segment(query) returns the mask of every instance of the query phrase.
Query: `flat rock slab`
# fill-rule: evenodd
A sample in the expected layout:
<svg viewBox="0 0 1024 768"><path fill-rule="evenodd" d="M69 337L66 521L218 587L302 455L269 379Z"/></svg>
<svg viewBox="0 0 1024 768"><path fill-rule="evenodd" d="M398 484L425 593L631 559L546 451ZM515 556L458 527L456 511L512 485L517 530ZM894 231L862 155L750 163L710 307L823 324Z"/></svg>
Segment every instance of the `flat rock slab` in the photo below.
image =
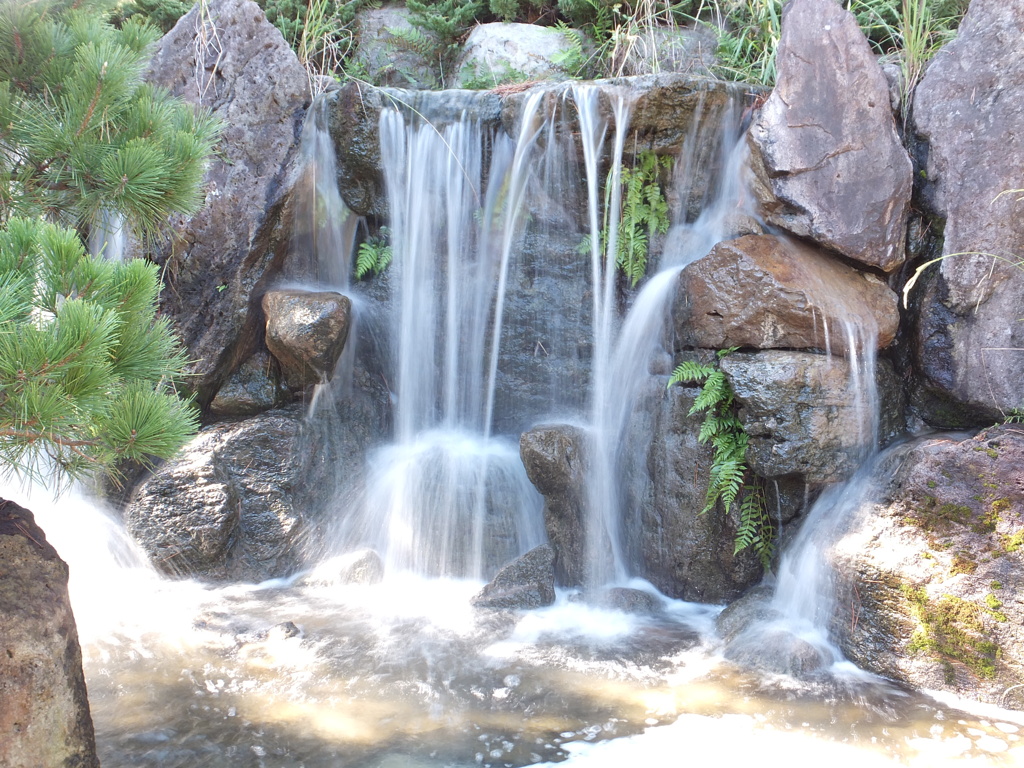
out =
<svg viewBox="0 0 1024 768"><path fill-rule="evenodd" d="M894 340L899 322L897 297L878 276L856 270L816 250L790 239L769 235L750 235L717 244L709 254L685 268L680 275L673 313L677 339L684 346L712 349L738 347L804 349L827 349L840 354L867 346L885 348Z"/></svg>
<svg viewBox="0 0 1024 768"><path fill-rule="evenodd" d="M850 258L890 273L903 262L906 225L912 189L912 164L897 134L887 81L854 17L833 0L791 0L783 10L782 34L777 54L778 83L749 130L753 166L759 178L756 192L768 221L795 234L809 238Z"/></svg>

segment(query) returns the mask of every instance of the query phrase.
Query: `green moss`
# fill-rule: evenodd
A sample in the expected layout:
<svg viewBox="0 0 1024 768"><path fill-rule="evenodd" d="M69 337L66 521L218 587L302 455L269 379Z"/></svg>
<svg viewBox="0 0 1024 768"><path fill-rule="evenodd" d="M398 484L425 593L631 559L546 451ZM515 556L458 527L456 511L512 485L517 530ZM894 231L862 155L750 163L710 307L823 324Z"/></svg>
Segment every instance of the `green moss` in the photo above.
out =
<svg viewBox="0 0 1024 768"><path fill-rule="evenodd" d="M1003 585L997 580L993 580L990 584L990 588L994 590L998 590L1003 588Z"/></svg>
<svg viewBox="0 0 1024 768"><path fill-rule="evenodd" d="M1001 518L994 504L988 511L975 520L971 527L972 531L979 534L990 534L995 532L997 525Z"/></svg>
<svg viewBox="0 0 1024 768"><path fill-rule="evenodd" d="M990 509L993 514L999 515L1010 510L1011 506L1011 501L1007 498L1003 498L992 501Z"/></svg>
<svg viewBox="0 0 1024 768"><path fill-rule="evenodd" d="M970 575L975 573L977 569L977 563L967 552L959 551L954 555L951 567L951 573L955 575L958 574L965 574Z"/></svg>
<svg viewBox="0 0 1024 768"><path fill-rule="evenodd" d="M987 612L997 621L1003 623L1007 622L1008 618L1004 613L999 610L1003 605L994 594L989 593L984 599L985 606L987 606Z"/></svg>
<svg viewBox="0 0 1024 768"><path fill-rule="evenodd" d="M1012 535L1004 535L1001 537L1003 549L1006 553L1018 552L1024 544L1024 529Z"/></svg>
<svg viewBox="0 0 1024 768"><path fill-rule="evenodd" d="M908 650L913 653L926 653L942 663L946 680L950 682L953 676L952 661L965 665L978 678L989 679L995 676L997 662L1001 654L998 645L990 639L982 618L986 612L977 604L946 594L937 601L930 601L925 590L904 584L901 591L909 603L911 612L919 625L909 641Z"/></svg>
<svg viewBox="0 0 1024 768"><path fill-rule="evenodd" d="M927 483L928 488L933 489L937 487L937 483L933 480L929 480Z"/></svg>

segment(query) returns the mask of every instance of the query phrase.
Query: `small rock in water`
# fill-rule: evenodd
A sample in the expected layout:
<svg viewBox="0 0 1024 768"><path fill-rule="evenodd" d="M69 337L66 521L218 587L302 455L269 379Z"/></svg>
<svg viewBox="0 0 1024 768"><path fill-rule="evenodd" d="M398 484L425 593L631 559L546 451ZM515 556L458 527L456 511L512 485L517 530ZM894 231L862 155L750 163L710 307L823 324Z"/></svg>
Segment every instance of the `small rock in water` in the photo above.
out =
<svg viewBox="0 0 1024 768"><path fill-rule="evenodd" d="M370 585L378 583L383 579L384 569L383 561L378 553L371 549L361 549L340 556L324 562L311 573L305 576L298 582L300 586L325 586L337 584L355 584Z"/></svg>
<svg viewBox="0 0 1024 768"><path fill-rule="evenodd" d="M597 601L599 605L632 614L643 615L653 615L661 611L660 602L656 596L643 590L628 588L611 588L601 594Z"/></svg>
<svg viewBox="0 0 1024 768"><path fill-rule="evenodd" d="M514 560L502 568L491 582L472 598L471 603L475 608L498 609L529 609L542 607L554 603L554 552L550 546L542 545Z"/></svg>

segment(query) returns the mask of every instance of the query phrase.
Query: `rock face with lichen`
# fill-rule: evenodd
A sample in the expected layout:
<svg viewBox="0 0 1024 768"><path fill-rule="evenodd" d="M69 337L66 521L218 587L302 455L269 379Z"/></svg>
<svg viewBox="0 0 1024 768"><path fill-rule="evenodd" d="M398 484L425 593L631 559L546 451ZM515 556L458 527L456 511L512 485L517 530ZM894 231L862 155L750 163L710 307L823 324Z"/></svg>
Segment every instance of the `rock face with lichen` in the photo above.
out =
<svg viewBox="0 0 1024 768"><path fill-rule="evenodd" d="M76 627L68 595L68 569L35 522L31 512L11 502L0 500L0 764L6 768L99 768Z"/></svg>
<svg viewBox="0 0 1024 768"><path fill-rule="evenodd" d="M1024 657L1024 521L1024 431L1011 425L989 429L972 438L942 437L927 439L906 447L891 459L892 480L882 501L833 547L832 558L839 575L839 602L832 629L848 657L862 667L919 688L945 690L1018 709L1024 708L1021 667Z"/></svg>

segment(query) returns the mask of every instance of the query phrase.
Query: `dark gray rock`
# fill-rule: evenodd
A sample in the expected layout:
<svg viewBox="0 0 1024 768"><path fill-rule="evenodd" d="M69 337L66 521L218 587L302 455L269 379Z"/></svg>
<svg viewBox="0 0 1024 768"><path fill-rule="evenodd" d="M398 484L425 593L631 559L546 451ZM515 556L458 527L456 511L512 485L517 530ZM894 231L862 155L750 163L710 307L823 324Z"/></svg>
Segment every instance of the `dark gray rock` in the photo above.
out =
<svg viewBox="0 0 1024 768"><path fill-rule="evenodd" d="M544 27L532 24L490 23L476 25L472 30L455 65L455 75L451 87L493 87L508 81L559 81L569 79L574 73L568 72L558 61L559 55L564 54L573 42L568 32L552 27Z"/></svg>
<svg viewBox="0 0 1024 768"><path fill-rule="evenodd" d="M854 260L891 272L904 261L904 240L912 187L912 164L900 141L892 113L888 83L853 15L832 0L793 0L784 7L782 33L777 55L777 85L756 118L748 134L752 151L752 164L760 182L754 188L767 221L802 237L807 237Z"/></svg>
<svg viewBox="0 0 1024 768"><path fill-rule="evenodd" d="M669 597L709 603L723 603L738 597L762 577L762 566L751 551L733 552L738 519L737 505L726 515L720 504L703 514L712 450L697 440L703 415L688 415L697 391L689 387L664 388L668 377L652 376L634 415L624 451L635 460L635 464L626 463L623 476L635 478L626 493L624 530L623 534L630 560L636 563L636 574L650 581L658 590Z"/></svg>
<svg viewBox="0 0 1024 768"><path fill-rule="evenodd" d="M1020 309L1024 301L1024 274L1014 265L1024 252L1024 219L1016 190L1022 186L1019 169L1024 165L1024 144L1018 130L1024 119L1024 9L1019 4L987 0L973 0L955 39L936 55L915 92L912 116L919 145L921 199L940 223L944 261L929 268L931 278L922 282L914 296L917 317L913 334L913 356L921 387L935 401L923 403L927 421L939 426L981 425L1000 418L1012 409L1024 407L1024 392L1019 385L1024 376L1024 329Z"/></svg>
<svg viewBox="0 0 1024 768"><path fill-rule="evenodd" d="M916 687L939 690L1023 710L1021 663L1024 658L1024 567L1024 433L1012 424L986 430L973 437L942 435L917 442L902 451L902 461L884 475L889 481L883 495L831 549L830 557L837 574L839 598L832 630L846 655L863 668Z"/></svg>
<svg viewBox="0 0 1024 768"><path fill-rule="evenodd" d="M422 51L402 39L402 33L412 33L423 36L427 40L433 40L432 32L414 26L411 21L412 13L405 6L390 5L378 8L364 8L357 14L355 24L355 48L350 65L363 69L367 80L377 86L390 86L408 88L436 88L440 82L440 61L434 61L424 55Z"/></svg>
<svg viewBox="0 0 1024 768"><path fill-rule="evenodd" d="M876 275L859 272L815 250L790 239L769 235L751 235L717 244L710 253L687 267L680 275L673 315L678 342L687 346L712 349L739 347L805 349L827 349L840 353L869 344L885 349L894 339L899 322L896 295Z"/></svg>
<svg viewBox="0 0 1024 768"><path fill-rule="evenodd" d="M262 305L266 318L265 340L268 349L280 364L284 379L292 389L299 389L328 380L333 374L348 337L350 322L351 301L346 296L333 292L312 292L296 290L272 290L263 295Z"/></svg>
<svg viewBox="0 0 1024 768"><path fill-rule="evenodd" d="M289 172L309 97L306 72L277 29L267 21L261 8L250 0L214 0L191 9L157 45L147 78L177 96L209 109L225 123L224 133L205 175L206 201L196 215L173 217L168 238L152 245L151 257L162 267L166 288L161 294L161 311L170 316L185 345L193 370L200 403L204 408L227 377L259 346L262 329L257 299L266 278L278 270L287 254L287 235L279 224L287 196Z"/></svg>
<svg viewBox="0 0 1024 768"><path fill-rule="evenodd" d="M470 602L474 607L492 609L532 609L552 604L555 599L555 572L554 568L555 552L549 545L543 545L533 549L501 568L495 576Z"/></svg>
<svg viewBox="0 0 1024 768"><path fill-rule="evenodd" d="M255 415L270 410L281 403L282 393L279 385L276 367L267 352L257 352L240 366L218 390L209 407L210 416L220 419L241 418Z"/></svg>
<svg viewBox="0 0 1024 768"><path fill-rule="evenodd" d="M777 617L777 613L772 609L770 605L773 594L773 588L765 586L758 586L751 589L738 599L732 602L717 616L715 624L717 634L726 645L746 630L755 624L767 622Z"/></svg>
<svg viewBox="0 0 1024 768"><path fill-rule="evenodd" d="M302 539L307 525L306 514L315 508L311 490L326 482L318 474L319 468L312 460L318 451L303 442L299 416L294 409L270 412L241 422L214 425L201 431L178 456L137 487L125 511L126 527L160 570L170 574L216 580L260 580L289 574L299 566Z"/></svg>
<svg viewBox="0 0 1024 768"><path fill-rule="evenodd" d="M883 425L887 438L900 431L900 388L889 363L882 359L877 365L878 403L872 402L866 384L856 380L847 359L801 352L767 351L756 353L738 353L722 358L721 365L735 393L741 422L750 438L747 454L748 465L761 476L771 478L800 474L809 483L831 483L850 477L873 446L872 415L881 402L887 416Z"/></svg>
<svg viewBox="0 0 1024 768"><path fill-rule="evenodd" d="M0 499L0 764L8 768L99 768L83 670L81 651L68 593L68 569L36 523L31 512L11 502Z"/></svg>
<svg viewBox="0 0 1024 768"><path fill-rule="evenodd" d="M554 554L554 570L557 583L564 586L581 586L586 580L588 565L585 552L586 540L584 521L586 501L586 434L581 428L566 425L544 425L523 433L520 442L520 453L529 479L544 497L544 518L548 539Z"/></svg>

